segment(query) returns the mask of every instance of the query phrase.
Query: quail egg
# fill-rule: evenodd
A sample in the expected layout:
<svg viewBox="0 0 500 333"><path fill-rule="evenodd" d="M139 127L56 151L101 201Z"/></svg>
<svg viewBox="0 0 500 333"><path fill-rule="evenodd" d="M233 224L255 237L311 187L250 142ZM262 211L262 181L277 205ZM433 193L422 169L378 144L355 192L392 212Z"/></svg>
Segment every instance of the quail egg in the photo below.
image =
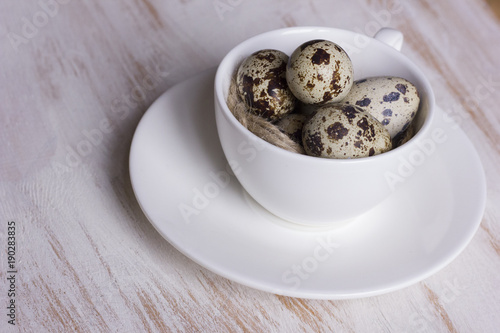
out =
<svg viewBox="0 0 500 333"><path fill-rule="evenodd" d="M306 115L298 113L293 113L285 116L276 123L276 125L282 132L286 134L294 141L302 145L302 129L305 122L308 117Z"/></svg>
<svg viewBox="0 0 500 333"><path fill-rule="evenodd" d="M243 61L238 69L236 77L236 82L238 89L240 95L247 106L250 112L272 121L274 121L293 111L297 100L288 87L286 80L286 68L288 60L288 56L284 53L277 50L267 49L255 52Z"/></svg>
<svg viewBox="0 0 500 333"><path fill-rule="evenodd" d="M412 122L408 127L406 130L400 132L393 138L392 139L393 148L399 147L400 146L407 142L414 136L415 132L415 122Z"/></svg>
<svg viewBox="0 0 500 333"><path fill-rule="evenodd" d="M368 112L378 120L388 131L392 138L407 129L417 112L420 99L416 87L406 79L397 77L372 77L365 79L355 81L349 93L342 102L357 106Z"/></svg>
<svg viewBox="0 0 500 333"><path fill-rule="evenodd" d="M335 158L342 159L366 157L376 155L390 150L392 146L390 135L383 125L368 113L356 106L344 104L334 104L324 106L318 109L314 116L305 123L303 129L303 145L305 150L308 155L328 158Z"/></svg>
<svg viewBox="0 0 500 333"><path fill-rule="evenodd" d="M308 104L298 101L294 112L306 115L306 116L310 116L321 106L317 105Z"/></svg>
<svg viewBox="0 0 500 333"><path fill-rule="evenodd" d="M322 104L338 102L342 100L348 93L353 83L353 67L350 59L346 52L338 45L330 41L324 40L311 40L300 45L292 54L288 62L286 73L286 78L290 89L297 98L301 101L308 104Z"/></svg>

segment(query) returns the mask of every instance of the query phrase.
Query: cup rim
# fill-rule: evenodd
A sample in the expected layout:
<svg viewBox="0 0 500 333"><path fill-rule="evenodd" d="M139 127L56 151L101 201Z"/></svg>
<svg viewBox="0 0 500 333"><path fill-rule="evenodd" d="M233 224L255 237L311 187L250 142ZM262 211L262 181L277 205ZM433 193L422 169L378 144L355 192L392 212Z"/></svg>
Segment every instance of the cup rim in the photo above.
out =
<svg viewBox="0 0 500 333"><path fill-rule="evenodd" d="M374 38L350 30L317 26L301 26L299 27L293 27L277 29L258 34L243 41L232 48L224 57L217 68L214 85L215 96L222 109L222 113L235 128L244 135L258 142L260 146L270 150L272 152L290 159L297 159L304 163L327 164L342 164L367 163L394 158L396 154L400 155L404 152L415 148L414 146L422 139L426 136L430 129L435 115L435 96L431 84L420 68L410 59L399 51L388 45ZM385 48L387 52L398 54L404 62L412 68L412 72L416 73L420 78L427 91L426 95L429 106L427 111L427 115L417 133L405 143L400 146L383 153L377 155L357 158L347 159L324 158L302 154L295 153L276 146L259 137L243 126L234 116L227 104L222 87L224 78L223 69L227 68L233 65L232 59L239 54L241 49L257 40L270 35L306 32L316 32L314 31L338 32L355 34L365 37Z"/></svg>

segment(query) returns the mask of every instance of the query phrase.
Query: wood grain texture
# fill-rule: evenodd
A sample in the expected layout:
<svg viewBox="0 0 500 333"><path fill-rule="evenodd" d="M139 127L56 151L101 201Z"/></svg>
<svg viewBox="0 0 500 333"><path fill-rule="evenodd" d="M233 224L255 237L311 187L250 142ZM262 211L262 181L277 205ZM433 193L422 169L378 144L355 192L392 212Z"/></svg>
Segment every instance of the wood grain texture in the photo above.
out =
<svg viewBox="0 0 500 333"><path fill-rule="evenodd" d="M6 243L7 221L16 221L17 257L17 326L7 325L5 311L1 311L0 332L199 332L497 332L500 325L500 196L500 114L497 109L500 98L500 24L485 0L431 1L364 0L350 1L187 1L127 0L117 2L81 1L47 1L0 2L0 209L1 222L0 303L4 310L7 303ZM488 201L481 227L466 250L444 270L416 285L383 296L343 301L314 301L278 296L251 289L217 276L184 257L157 233L142 213L132 191L128 170L128 153L134 130L147 107L169 87L203 70L216 66L226 52L242 40L261 32L287 26L312 25L338 27L372 35L379 21L402 31L406 37L403 52L425 70L435 90L438 105L455 118L476 147L484 165L488 184Z"/></svg>

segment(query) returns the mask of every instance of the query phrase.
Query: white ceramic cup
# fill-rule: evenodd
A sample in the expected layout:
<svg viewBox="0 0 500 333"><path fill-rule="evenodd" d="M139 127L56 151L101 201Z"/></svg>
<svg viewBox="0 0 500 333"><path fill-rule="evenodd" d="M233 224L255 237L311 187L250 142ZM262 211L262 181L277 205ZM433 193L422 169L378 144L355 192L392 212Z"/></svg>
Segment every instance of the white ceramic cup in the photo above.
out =
<svg viewBox="0 0 500 333"><path fill-rule="evenodd" d="M372 38L351 31L320 27L296 27L272 31L255 36L234 47L219 64L215 79L215 106L217 129L224 153L238 180L249 195L270 212L285 220L306 225L343 225L349 220L370 210L394 192L387 178L388 172L396 172L401 162L420 147L419 142L429 134L431 122L435 107L433 91L428 80L417 66L399 51L402 45L403 37L399 31L387 28L382 29ZM373 76L396 76L405 78L416 86L421 98L419 110L415 119L417 132L411 140L399 147L379 155L356 159L328 159L297 154L279 148L260 139L241 125L228 108L226 103L231 78L241 61L254 52L263 49L278 49L290 55L294 49L303 43L315 39L331 40L345 49L353 63L355 80Z"/></svg>

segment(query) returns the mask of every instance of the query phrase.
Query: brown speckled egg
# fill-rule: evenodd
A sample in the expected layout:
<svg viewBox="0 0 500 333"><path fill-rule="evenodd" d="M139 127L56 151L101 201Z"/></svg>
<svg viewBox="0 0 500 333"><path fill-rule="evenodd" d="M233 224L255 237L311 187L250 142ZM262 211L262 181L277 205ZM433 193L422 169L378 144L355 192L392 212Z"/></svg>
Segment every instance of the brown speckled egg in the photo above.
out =
<svg viewBox="0 0 500 333"><path fill-rule="evenodd" d="M288 88L286 80L286 68L288 57L285 53L275 50L266 49L255 52L243 61L237 72L236 81L240 95L251 112L272 121L274 121L293 111L296 103L296 98Z"/></svg>
<svg viewBox="0 0 500 333"><path fill-rule="evenodd" d="M293 113L285 116L276 123L276 125L282 132L286 134L294 141L302 145L302 129L305 122L308 117L306 115L297 113Z"/></svg>
<svg viewBox="0 0 500 333"><path fill-rule="evenodd" d="M324 40L314 40L301 44L292 54L288 63L286 74L288 85L295 96L301 101L308 104L322 104L339 102L347 95L353 83L353 69L351 61L346 52L338 45L330 41Z"/></svg>
<svg viewBox="0 0 500 333"><path fill-rule="evenodd" d="M395 148L400 146L407 142L414 136L415 132L415 122L412 122L408 127L407 129L398 133L392 140L393 147Z"/></svg>
<svg viewBox="0 0 500 333"><path fill-rule="evenodd" d="M333 104L324 106L318 109L315 115L304 124L303 131L303 145L305 150L308 155L321 157L342 159L366 157L376 155L387 151L391 149L392 145L390 136L386 129L376 119L366 112L355 106L343 104Z"/></svg>
<svg viewBox="0 0 500 333"><path fill-rule="evenodd" d="M405 79L397 77L372 77L366 79L355 81L349 93L342 102L358 106L368 112L383 124L393 139L400 132L405 131L416 115L420 103L419 95L416 88L412 83Z"/></svg>
<svg viewBox="0 0 500 333"><path fill-rule="evenodd" d="M308 104L298 101L294 112L306 115L307 116L312 116L313 113L321 106L317 105Z"/></svg>

